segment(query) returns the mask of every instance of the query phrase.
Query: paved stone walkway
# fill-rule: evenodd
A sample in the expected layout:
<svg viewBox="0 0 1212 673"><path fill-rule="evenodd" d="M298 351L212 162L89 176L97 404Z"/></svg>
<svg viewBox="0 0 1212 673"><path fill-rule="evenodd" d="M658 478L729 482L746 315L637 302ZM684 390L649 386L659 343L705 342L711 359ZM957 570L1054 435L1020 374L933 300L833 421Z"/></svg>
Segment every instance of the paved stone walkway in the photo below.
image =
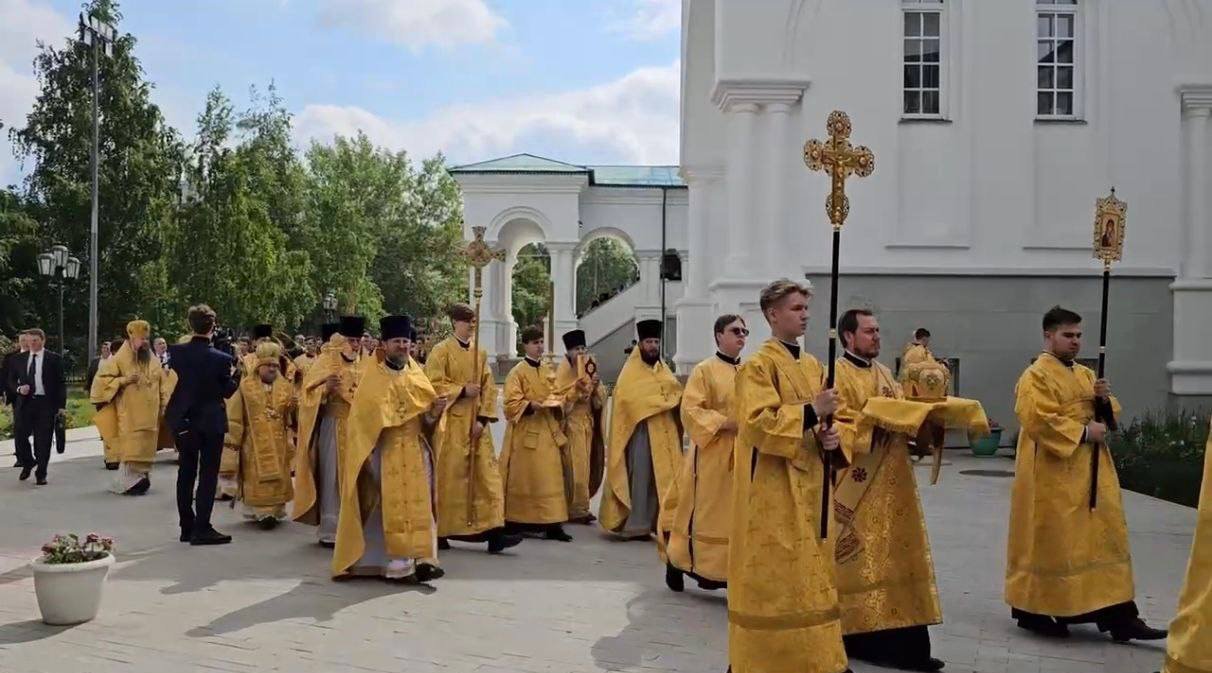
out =
<svg viewBox="0 0 1212 673"><path fill-rule="evenodd" d="M154 467L152 493L140 499L109 495L98 442L85 430L73 432L67 455L56 458L47 487L18 482L11 464L11 441L0 448L0 671L25 673L209 671L527 673L583 673L599 671L714 673L725 669L726 611L724 596L690 589L678 596L664 588L662 569L651 544L612 542L590 527L570 527L577 540L569 544L532 540L496 558L472 547L457 547L441 557L448 576L430 588L401 588L374 580L336 583L327 578L328 553L314 544L312 529L294 524L269 532L252 529L224 506L217 514L217 527L236 536L234 545L195 549L177 542L173 486L176 468L164 458ZM1014 466L1007 458L977 459L953 452L939 487L922 487L947 623L932 630L936 654L948 662L947 672L1038 673L1149 672L1159 668L1163 645L1116 645L1089 628L1063 643L1038 639L1015 629L1001 600L1009 478L962 474L971 470L1006 472ZM99 618L71 629L41 625L27 563L50 533L93 530L116 536L120 546ZM1126 494L1140 605L1148 621L1164 626L1173 613L1193 529L1195 511L1134 494ZM856 673L885 670L854 664Z"/></svg>

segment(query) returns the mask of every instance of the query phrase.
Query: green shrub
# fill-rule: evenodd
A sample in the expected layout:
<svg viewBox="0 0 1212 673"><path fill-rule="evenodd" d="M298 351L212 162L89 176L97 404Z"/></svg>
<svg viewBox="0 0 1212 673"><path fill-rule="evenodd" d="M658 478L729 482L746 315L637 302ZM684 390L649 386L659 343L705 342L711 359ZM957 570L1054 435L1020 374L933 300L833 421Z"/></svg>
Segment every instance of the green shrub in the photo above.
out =
<svg viewBox="0 0 1212 673"><path fill-rule="evenodd" d="M1152 413L1135 420L1128 426L1109 435L1109 444L1116 466L1121 484L1125 488L1173 502L1193 507L1198 503L1209 424L1207 411L1178 410Z"/></svg>
<svg viewBox="0 0 1212 673"><path fill-rule="evenodd" d="M92 424L92 419L96 409L88 400L87 396L81 390L69 390L69 395L67 403L67 428L74 428L85 427ZM0 410L0 440L12 438L12 408L4 405Z"/></svg>

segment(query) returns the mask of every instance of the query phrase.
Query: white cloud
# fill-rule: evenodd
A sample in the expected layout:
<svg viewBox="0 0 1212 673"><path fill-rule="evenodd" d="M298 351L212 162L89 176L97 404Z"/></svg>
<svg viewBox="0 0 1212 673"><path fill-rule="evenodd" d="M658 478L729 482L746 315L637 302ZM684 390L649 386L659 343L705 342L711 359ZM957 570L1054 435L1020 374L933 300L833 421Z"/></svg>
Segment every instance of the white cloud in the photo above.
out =
<svg viewBox="0 0 1212 673"><path fill-rule="evenodd" d="M341 28L382 40L405 45L416 51L427 46L450 47L465 44L486 44L494 42L498 32L508 26L507 21L488 6L484 0L323 0L320 12L320 20L323 25Z"/></svg>
<svg viewBox="0 0 1212 673"><path fill-rule="evenodd" d="M681 27L681 0L632 0L625 15L617 16L610 22L610 28L615 32L621 33L634 40L643 41L657 40L665 37L671 33L679 31Z"/></svg>
<svg viewBox="0 0 1212 673"><path fill-rule="evenodd" d="M49 4L36 0L0 0L0 119L6 127L0 131L0 185L6 185L17 180L17 164L8 141L8 130L15 126L22 126L38 92L37 80L33 75L31 63L37 52L38 40L51 43L61 40L71 34L72 24L68 19L50 8Z"/></svg>
<svg viewBox="0 0 1212 673"><path fill-rule="evenodd" d="M307 105L295 118L296 138L303 143L313 139L327 142L334 134L351 135L362 129L376 144L409 151L413 156L427 156L442 150L453 163L475 161L518 152L528 152L576 163L618 163L675 164L678 158L679 66L676 62L666 67L642 67L616 80L588 88L557 93L524 96L473 104L455 105L436 110L421 120L390 120L360 107L317 104Z"/></svg>

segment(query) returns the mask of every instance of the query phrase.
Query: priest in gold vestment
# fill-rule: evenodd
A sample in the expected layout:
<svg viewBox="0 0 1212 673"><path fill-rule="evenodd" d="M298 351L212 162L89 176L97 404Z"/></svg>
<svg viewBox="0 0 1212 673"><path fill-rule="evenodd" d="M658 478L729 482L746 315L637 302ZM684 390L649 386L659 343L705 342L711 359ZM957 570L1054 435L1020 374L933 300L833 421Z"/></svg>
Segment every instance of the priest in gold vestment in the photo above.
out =
<svg viewBox="0 0 1212 673"><path fill-rule="evenodd" d="M534 326L524 329L521 337L526 356L510 372L505 382L504 412L508 422L501 459L501 473L505 489L505 522L511 532L536 531L548 539L568 542L573 539L561 526L569 517L572 475L571 459L568 453L568 439L563 429L565 406L572 406L555 390L555 373L549 364L542 361L546 342L542 330Z"/></svg>
<svg viewBox="0 0 1212 673"><path fill-rule="evenodd" d="M381 355L376 351L362 360L362 375L349 412L349 441L341 455L343 477L340 482L341 503L337 536L331 567L333 578L363 575L380 576L390 581L421 583L440 578L445 573L437 564L437 540L433 506L433 462L424 434L424 424L434 422L435 416L427 414L439 398L422 369L409 357L410 318L391 314L380 320Z"/></svg>
<svg viewBox="0 0 1212 673"><path fill-rule="evenodd" d="M286 517L286 504L294 497L290 471L293 452L290 442L297 404L295 386L280 375L282 348L271 340L257 345L255 353L257 367L242 378L236 393L226 402L228 429L224 439L225 448L231 447L238 453L240 466L237 497L243 504L245 518L254 521L263 529L272 529Z"/></svg>
<svg viewBox="0 0 1212 673"><path fill-rule="evenodd" d="M637 323L638 343L629 356L616 383L610 417L606 481L599 512L599 523L605 530L627 539L646 539L658 530L658 516L662 514L661 504L680 464L682 452L681 430L677 410L681 397L681 387L672 372L660 358L661 326L660 320L644 320ZM658 544L663 550L663 540L658 539Z"/></svg>
<svg viewBox="0 0 1212 673"><path fill-rule="evenodd" d="M899 372L899 378L903 381L909 366L913 364L936 360L929 347L931 334L926 328L918 328L914 330L913 339L905 347L902 354Z"/></svg>
<svg viewBox="0 0 1212 673"><path fill-rule="evenodd" d="M1162 639L1167 632L1149 627L1137 616L1128 535L1116 470L1105 444L1108 423L1094 419L1116 419L1121 409L1106 380L1097 380L1093 371L1075 362L1083 341L1080 315L1056 306L1043 316L1044 351L1022 374L1016 386L1015 412L1021 427L1016 455L1015 479L1012 486L1005 596L1020 627L1044 636L1068 637L1068 625L1093 623L1117 641ZM1092 451L1098 454L1097 506L1092 510L1090 506Z"/></svg>
<svg viewBox="0 0 1212 673"><path fill-rule="evenodd" d="M684 575L689 575L705 590L724 589L727 585L728 549L732 503L733 451L737 430L734 389L737 370L749 331L741 315L725 314L716 319L713 330L717 353L696 365L689 376L682 396L681 421L690 438L690 446L683 458L675 480L666 498L666 506L673 512L667 519L672 528L661 531L667 538L666 584L672 591L684 590Z"/></svg>
<svg viewBox="0 0 1212 673"><path fill-rule="evenodd" d="M341 499L343 454L348 450L350 406L358 386L362 368L357 357L366 319L360 316L342 316L337 332L321 348L321 354L304 379L299 401L297 446L294 463L294 482L293 519L318 527L317 535L320 546L331 547L335 544Z"/></svg>
<svg viewBox="0 0 1212 673"><path fill-rule="evenodd" d="M908 435L880 419L865 419L864 407L871 398L903 399L902 392L891 371L876 360L880 352L879 322L869 310L851 309L843 314L837 325L844 352L836 364L836 385L840 399L836 420L841 443L853 457L853 463L839 478L833 502L839 525L836 553L838 590L847 656L903 670L938 671L944 662L932 656L927 626L943 622L927 530L908 447ZM874 432L865 428L871 422Z"/></svg>
<svg viewBox="0 0 1212 673"><path fill-rule="evenodd" d="M606 391L597 374L597 363L588 355L585 331L577 329L564 334L565 357L561 358L556 374L556 389L563 392L572 406L566 417L569 456L571 461L571 499L569 505L569 521L581 524L592 524L597 518L590 512L590 501L600 486L604 471L605 445L602 419L606 401Z"/></svg>
<svg viewBox="0 0 1212 673"><path fill-rule="evenodd" d="M161 424L174 379L165 372L158 359L153 357L149 340L150 326L146 321L133 320L126 327L128 339L111 358L101 363L90 389L90 401L100 406L95 421L103 440L115 448L120 465L111 487L112 492L128 495L144 495L150 487L150 471L158 447Z"/></svg>
<svg viewBox="0 0 1212 673"><path fill-rule="evenodd" d="M495 554L520 543L521 536L506 533L504 529L504 495L498 462L489 425L497 421L498 389L483 349L472 350L474 311L466 304L453 304L447 311L453 334L435 346L427 357L424 369L438 395L448 401L440 422L433 430L433 444L436 455L437 523L440 549L448 548L450 540L487 544L487 552Z"/></svg>
<svg viewBox="0 0 1212 673"><path fill-rule="evenodd" d="M836 410L837 393L824 389L825 372L817 359L802 351L798 341L807 327L809 290L790 280L776 281L761 291L760 306L773 334L738 370L735 395L739 429L734 453L732 527L729 543L728 579L729 659L731 673L838 673L849 670L843 643L831 540L820 540L820 519L824 472L821 451L833 451L833 464L846 462L835 428L827 430L820 421Z"/></svg>
<svg viewBox="0 0 1212 673"><path fill-rule="evenodd" d="M1212 433L1205 447L1204 471L1198 509L1197 523L1184 585L1180 596L1177 614L1171 623L1163 673L1212 673Z"/></svg>

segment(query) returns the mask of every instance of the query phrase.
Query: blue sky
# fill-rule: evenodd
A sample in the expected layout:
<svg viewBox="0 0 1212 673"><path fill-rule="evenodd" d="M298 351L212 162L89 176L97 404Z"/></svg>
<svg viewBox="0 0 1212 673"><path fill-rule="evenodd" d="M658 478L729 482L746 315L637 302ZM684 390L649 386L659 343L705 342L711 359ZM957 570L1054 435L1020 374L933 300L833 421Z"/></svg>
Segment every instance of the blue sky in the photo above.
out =
<svg viewBox="0 0 1212 673"><path fill-rule="evenodd" d="M154 99L172 123L188 136L208 90L218 84L240 104L247 99L248 86L274 82L296 118L296 141L301 145L362 129L379 144L425 156L443 150L455 164L523 151L580 163L676 163L680 0L124 0L122 29L138 37L137 54L155 88ZM17 126L37 91L30 65L36 39L59 41L72 31L80 4L77 0L0 0L0 121ZM6 141L0 142L0 182L9 183L20 174Z"/></svg>

